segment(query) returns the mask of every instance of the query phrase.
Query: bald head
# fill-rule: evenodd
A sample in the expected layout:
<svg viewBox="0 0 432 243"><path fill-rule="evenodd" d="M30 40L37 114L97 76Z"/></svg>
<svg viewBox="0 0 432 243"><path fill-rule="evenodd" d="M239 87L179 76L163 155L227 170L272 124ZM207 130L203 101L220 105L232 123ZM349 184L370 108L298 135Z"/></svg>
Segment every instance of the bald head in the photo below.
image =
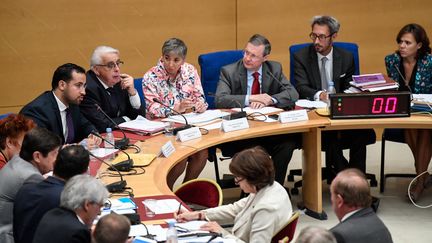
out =
<svg viewBox="0 0 432 243"><path fill-rule="evenodd" d="M332 194L339 195L343 198L344 204L349 207L356 208L363 208L370 207L371 203L370 187L366 179L364 174L358 169L347 169L340 172L333 181L331 186Z"/></svg>

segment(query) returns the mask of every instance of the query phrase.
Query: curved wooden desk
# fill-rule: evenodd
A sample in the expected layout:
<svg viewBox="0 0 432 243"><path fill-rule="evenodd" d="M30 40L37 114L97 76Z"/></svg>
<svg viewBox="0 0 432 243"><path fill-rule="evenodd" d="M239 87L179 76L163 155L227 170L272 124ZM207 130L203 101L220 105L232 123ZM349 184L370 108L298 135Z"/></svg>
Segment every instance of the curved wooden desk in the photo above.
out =
<svg viewBox="0 0 432 243"><path fill-rule="evenodd" d="M168 137L163 135L159 135L137 143L141 148L144 153L158 153L162 145L168 141L171 140L176 150L169 158L160 157L156 158L150 166L146 167L146 173L138 176L129 176L125 178L129 186L133 188L135 196L168 195L174 194L168 187L166 183L166 178L170 169L177 163L200 150L206 149L212 146L236 140L273 135L291 133L303 133L303 202L309 215L316 218L325 219L326 216L322 209L321 153L321 130L330 130L353 129L382 127L395 128L425 128L432 129L432 116L416 115L406 118L359 119L339 120L331 120L326 117L322 117L313 112L309 112L309 121L282 124L278 123L267 123L254 121L250 121L250 128L243 130L226 133L216 130L211 130L208 135L203 135L201 138L182 143L175 141L175 137Z"/></svg>

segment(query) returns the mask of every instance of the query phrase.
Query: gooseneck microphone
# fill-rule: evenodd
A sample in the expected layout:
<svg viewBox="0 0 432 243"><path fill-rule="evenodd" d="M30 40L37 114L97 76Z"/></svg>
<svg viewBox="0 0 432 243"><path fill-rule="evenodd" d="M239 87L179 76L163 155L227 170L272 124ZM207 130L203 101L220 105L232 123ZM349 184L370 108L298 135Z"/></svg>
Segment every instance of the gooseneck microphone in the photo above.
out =
<svg viewBox="0 0 432 243"><path fill-rule="evenodd" d="M229 117L231 121L232 120L237 119L245 117L247 117L247 113L243 110L244 105L243 105L238 101L234 99L231 100L231 101L237 104L240 108L240 112L235 112L231 113Z"/></svg>
<svg viewBox="0 0 432 243"><path fill-rule="evenodd" d="M281 85L284 90L287 91L289 100L293 102L293 105L290 107L283 107L285 108L292 109L295 105L295 101L293 101L291 96L289 90L283 82L275 76L272 72L268 71L266 73L268 74Z"/></svg>
<svg viewBox="0 0 432 243"><path fill-rule="evenodd" d="M408 89L411 94L412 94L412 91L410 85L409 87L409 83L402 74L397 64L395 63L394 62L394 67L395 67L398 73L404 82L405 85Z"/></svg>
<svg viewBox="0 0 432 243"><path fill-rule="evenodd" d="M92 131L91 134L100 138L105 142L113 146L117 149L123 153L127 156L127 159L125 160L112 165L109 169L111 170L115 170L114 169L110 169L112 168L116 168L115 169L116 170L121 171L127 172L131 170L134 164L133 159L131 159L129 154L122 150L116 145L111 143L111 142L104 138L99 134L95 132Z"/></svg>
<svg viewBox="0 0 432 243"><path fill-rule="evenodd" d="M117 128L122 132L123 136L123 138L119 140L116 140L115 143L118 148L118 149L123 150L128 148L129 142L129 137L128 139L123 129L120 127L118 125L110 116L108 116L98 104L94 104L99 112L100 112Z"/></svg>
<svg viewBox="0 0 432 243"><path fill-rule="evenodd" d="M181 116L185 121L185 125L181 126L182 127L178 127L174 129L173 130L173 134L176 135L177 133L177 132L193 127L193 126L189 124L185 116L179 112L176 111L170 107L164 104L163 102L156 98L153 98L153 101L160 104L174 113Z"/></svg>
<svg viewBox="0 0 432 243"><path fill-rule="evenodd" d="M120 180L121 181L111 183L105 186L110 193L115 193L122 192L124 191L127 184L127 182L123 179L122 175L118 169L111 164L96 156L89 151L90 156L94 157L94 158L103 163L109 166L107 167L115 171L119 174Z"/></svg>

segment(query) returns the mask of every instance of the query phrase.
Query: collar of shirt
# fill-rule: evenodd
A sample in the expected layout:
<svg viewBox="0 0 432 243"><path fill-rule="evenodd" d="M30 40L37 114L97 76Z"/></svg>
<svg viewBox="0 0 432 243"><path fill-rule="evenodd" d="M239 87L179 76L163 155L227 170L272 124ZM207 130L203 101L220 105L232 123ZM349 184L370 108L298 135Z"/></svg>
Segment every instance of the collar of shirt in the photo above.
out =
<svg viewBox="0 0 432 243"><path fill-rule="evenodd" d="M251 94L251 90L254 78L253 75L253 73L257 72L261 75L259 75L259 82L261 87L262 81L262 64L257 71L255 71L247 70L247 95L249 95Z"/></svg>
<svg viewBox="0 0 432 243"><path fill-rule="evenodd" d="M54 96L60 111L61 112L65 111L65 110L69 107L64 104L63 103L55 94L53 91L53 94Z"/></svg>
<svg viewBox="0 0 432 243"><path fill-rule="evenodd" d="M84 225L86 225L82 219L81 219L79 215L75 213L79 221Z"/></svg>
<svg viewBox="0 0 432 243"><path fill-rule="evenodd" d="M341 220L342 223L344 221L354 214L362 209L363 208L359 208L359 209L352 211L344 215L344 216Z"/></svg>
<svg viewBox="0 0 432 243"><path fill-rule="evenodd" d="M330 54L328 54L324 57L327 57L328 60L326 61L331 61L332 63L333 55L333 46L331 50L329 53ZM325 56L317 52L318 60L319 63L321 63L321 59Z"/></svg>
<svg viewBox="0 0 432 243"><path fill-rule="evenodd" d="M105 90L110 87L104 83L98 76L96 76L99 81L103 86Z"/></svg>

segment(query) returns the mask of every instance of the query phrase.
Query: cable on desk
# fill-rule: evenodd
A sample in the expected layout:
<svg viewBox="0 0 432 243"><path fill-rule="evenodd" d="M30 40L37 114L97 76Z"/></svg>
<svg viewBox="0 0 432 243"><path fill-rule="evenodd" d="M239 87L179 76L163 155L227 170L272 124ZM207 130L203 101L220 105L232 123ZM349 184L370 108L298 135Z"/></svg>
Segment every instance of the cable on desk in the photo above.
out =
<svg viewBox="0 0 432 243"><path fill-rule="evenodd" d="M247 117L248 120L252 120L265 121L267 120L267 116L264 114L260 112L255 112L248 114ZM258 117L263 117L263 120L262 118L258 119L256 118Z"/></svg>
<svg viewBox="0 0 432 243"><path fill-rule="evenodd" d="M206 135L210 132L208 131L210 130L203 128L200 127L199 129L202 135Z"/></svg>

